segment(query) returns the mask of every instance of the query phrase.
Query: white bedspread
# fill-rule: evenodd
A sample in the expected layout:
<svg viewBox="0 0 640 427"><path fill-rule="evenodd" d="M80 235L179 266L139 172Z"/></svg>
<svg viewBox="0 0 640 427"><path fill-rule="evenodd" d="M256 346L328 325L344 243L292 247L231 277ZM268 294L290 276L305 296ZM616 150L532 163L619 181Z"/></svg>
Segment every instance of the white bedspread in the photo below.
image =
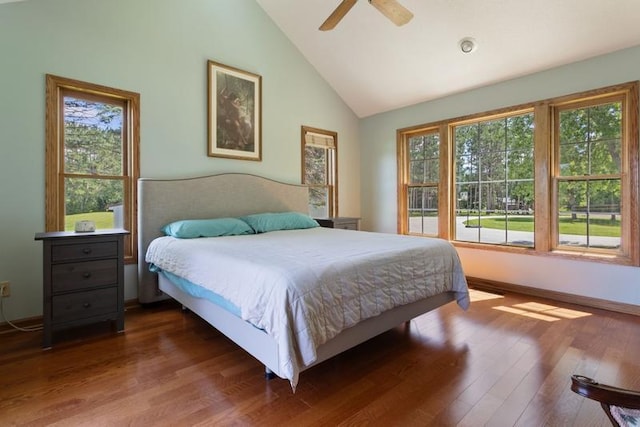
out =
<svg viewBox="0 0 640 427"><path fill-rule="evenodd" d="M316 348L345 329L391 308L450 290L455 292L458 304L466 310L469 303L468 289L457 253L451 244L444 240L386 234L319 228L302 230L279 231L254 235L194 239L158 238L151 243L146 254L146 261L217 293L239 307L243 319L264 330L277 341L280 351L279 370L295 388L301 368L316 361Z"/></svg>

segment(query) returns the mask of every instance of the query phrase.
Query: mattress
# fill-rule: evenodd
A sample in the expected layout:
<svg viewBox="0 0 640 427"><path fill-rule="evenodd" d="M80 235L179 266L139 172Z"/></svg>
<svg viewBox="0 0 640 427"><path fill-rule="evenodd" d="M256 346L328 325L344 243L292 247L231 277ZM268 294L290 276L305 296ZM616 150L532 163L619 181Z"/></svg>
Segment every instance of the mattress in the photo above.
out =
<svg viewBox="0 0 640 427"><path fill-rule="evenodd" d="M468 290L457 253L449 242L439 239L323 228L277 231L262 234L194 239L179 239L166 236L155 239L149 246L145 260L155 268L167 272L214 293L238 308L240 317L269 334L278 344L280 351L279 369L295 386L301 367L308 366L316 360L316 348L349 327L392 308L448 291L454 292L459 305L466 310L469 303Z"/></svg>
<svg viewBox="0 0 640 427"><path fill-rule="evenodd" d="M167 271L164 271L154 266L151 266L151 270L161 275L162 275L182 291L194 297L205 299L222 308L228 312L240 318L240 308L234 305L218 294L207 288L194 284L183 278Z"/></svg>

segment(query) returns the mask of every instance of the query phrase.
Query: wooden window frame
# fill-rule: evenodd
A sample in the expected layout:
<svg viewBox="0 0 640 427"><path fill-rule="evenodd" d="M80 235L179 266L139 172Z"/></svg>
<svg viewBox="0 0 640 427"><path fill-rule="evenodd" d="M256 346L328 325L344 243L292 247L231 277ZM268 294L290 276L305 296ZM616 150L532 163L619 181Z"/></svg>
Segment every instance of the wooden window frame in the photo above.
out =
<svg viewBox="0 0 640 427"><path fill-rule="evenodd" d="M441 169L439 195L443 196L439 203L439 230L438 237L452 241L455 246L541 256L554 256L573 259L625 265L640 266L640 194L639 173L640 165L639 150L639 81L626 83L491 111L404 128L397 130L398 194L398 218L397 229L399 234L408 234L408 222L406 206L408 172L406 149L406 140L417 132L439 129L441 146ZM454 227L455 223L455 181L453 127L465 123L488 120L497 117L517 114L527 110L534 110L534 154L535 200L534 248L455 241ZM555 195L555 181L557 150L557 111L568 106L597 105L610 99L623 100L623 128L621 213L622 217L622 239L620 253L614 253L592 249L578 248L571 250L556 246L557 234Z"/></svg>
<svg viewBox="0 0 640 427"><path fill-rule="evenodd" d="M443 131L447 128L442 126L420 127L408 129L403 132L399 131L397 137L397 148L398 170L399 175L398 184L398 210L403 213L398 215L398 223L397 225L399 234L407 234L430 237L447 235L449 227L448 215L450 199L448 193L449 186L447 185L448 179L449 163L447 160L449 156L448 147L448 132L444 132L444 143L443 140ZM439 134L439 159L440 163L439 174L439 181L436 183L418 184L409 184L409 155L408 144L410 139L417 136L430 134ZM433 188L438 188L438 231L437 235L422 233L409 233L408 198L409 189L414 187Z"/></svg>
<svg viewBox="0 0 640 427"><path fill-rule="evenodd" d="M622 260L633 265L638 265L637 259L640 258L639 239L640 231L638 227L638 196L632 198L632 194L638 194L638 84L622 85L607 91L595 91L585 96L569 97L552 102L549 106L553 129L550 169L551 173L551 198L550 202L551 210L550 220L551 238L548 244L552 251L560 253L565 253L570 256L588 256L592 254L598 254L604 259ZM559 182L571 180L588 181L595 178L588 176L581 179L575 179L560 176L559 155L560 144L559 139L560 113L566 110L590 107L613 102L620 102L622 114L621 155L621 169L618 175L621 183L621 246L619 251L609 250L574 248L560 245L558 240L557 199L558 186Z"/></svg>
<svg viewBox="0 0 640 427"><path fill-rule="evenodd" d="M127 131L124 136L122 181L124 181L124 202L125 208L124 225L130 234L125 237L125 263L137 263L137 182L139 174L140 114L140 95L137 93L67 78L46 74L45 158L45 228L47 232L64 230L65 213L64 184L65 176L63 150L64 118L62 113L64 93L77 93L85 99L106 100L123 106L124 121L123 128Z"/></svg>
<svg viewBox="0 0 640 427"><path fill-rule="evenodd" d="M315 187L328 188L328 205L328 217L338 217L338 136L337 132L302 125L301 128L301 182L311 188ZM327 169L327 184L321 185L307 184L305 170L306 134L313 133L325 136L333 139L334 149L326 149L331 151L328 164L326 165Z"/></svg>
<svg viewBox="0 0 640 427"><path fill-rule="evenodd" d="M531 247L522 246L510 244L499 244L484 242L461 241L455 240L456 207L456 180L455 155L456 151L455 142L455 127L486 122L521 116L527 114L533 114L535 124L535 109L531 106L519 106L515 108L497 111L490 113L471 116L456 120L452 120L447 123L451 145L451 170L452 176L450 177L451 187L451 195L454 199L451 200L452 211L451 218L450 239L461 245L478 245L493 247L510 250L512 248L517 251L521 249L530 250ZM536 148L534 132L533 141L534 158ZM534 169L534 192L535 188L536 173ZM534 229L534 240L536 233Z"/></svg>

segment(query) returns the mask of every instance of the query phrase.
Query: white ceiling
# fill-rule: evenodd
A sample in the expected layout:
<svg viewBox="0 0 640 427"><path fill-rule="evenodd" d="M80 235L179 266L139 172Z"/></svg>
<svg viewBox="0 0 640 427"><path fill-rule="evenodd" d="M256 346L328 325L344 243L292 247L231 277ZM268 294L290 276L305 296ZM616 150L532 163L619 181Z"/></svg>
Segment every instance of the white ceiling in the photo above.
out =
<svg viewBox="0 0 640 427"><path fill-rule="evenodd" d="M256 0L293 43L359 117L363 117L532 73L640 44L640 0L398 0L414 14L413 21L398 28L365 0L360 0L333 31L322 32L317 29L341 0ZM462 54L457 44L465 37L475 38L478 48L470 54Z"/></svg>

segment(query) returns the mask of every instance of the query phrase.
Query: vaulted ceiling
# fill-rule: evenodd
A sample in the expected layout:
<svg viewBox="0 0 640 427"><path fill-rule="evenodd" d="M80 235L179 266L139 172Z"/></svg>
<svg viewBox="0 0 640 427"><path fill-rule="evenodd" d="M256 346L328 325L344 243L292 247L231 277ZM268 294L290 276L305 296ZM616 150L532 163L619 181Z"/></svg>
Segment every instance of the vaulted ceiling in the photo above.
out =
<svg viewBox="0 0 640 427"><path fill-rule="evenodd" d="M415 15L407 25L397 27L366 0L359 0L337 26L332 31L318 31L319 27L342 0L256 0L284 33L360 118L578 61L640 44L640 0L398 0ZM461 52L459 42L466 37L474 38L477 48L468 55Z"/></svg>
<svg viewBox="0 0 640 427"><path fill-rule="evenodd" d="M359 0L332 31L318 31L319 26L343 0L256 0L275 23L360 118L544 70L630 47L640 45L640 0L398 0L415 15L408 24L397 27L366 0ZM469 54L462 53L459 44L463 38L473 38L477 47ZM0 0L5 3L22 0Z"/></svg>

